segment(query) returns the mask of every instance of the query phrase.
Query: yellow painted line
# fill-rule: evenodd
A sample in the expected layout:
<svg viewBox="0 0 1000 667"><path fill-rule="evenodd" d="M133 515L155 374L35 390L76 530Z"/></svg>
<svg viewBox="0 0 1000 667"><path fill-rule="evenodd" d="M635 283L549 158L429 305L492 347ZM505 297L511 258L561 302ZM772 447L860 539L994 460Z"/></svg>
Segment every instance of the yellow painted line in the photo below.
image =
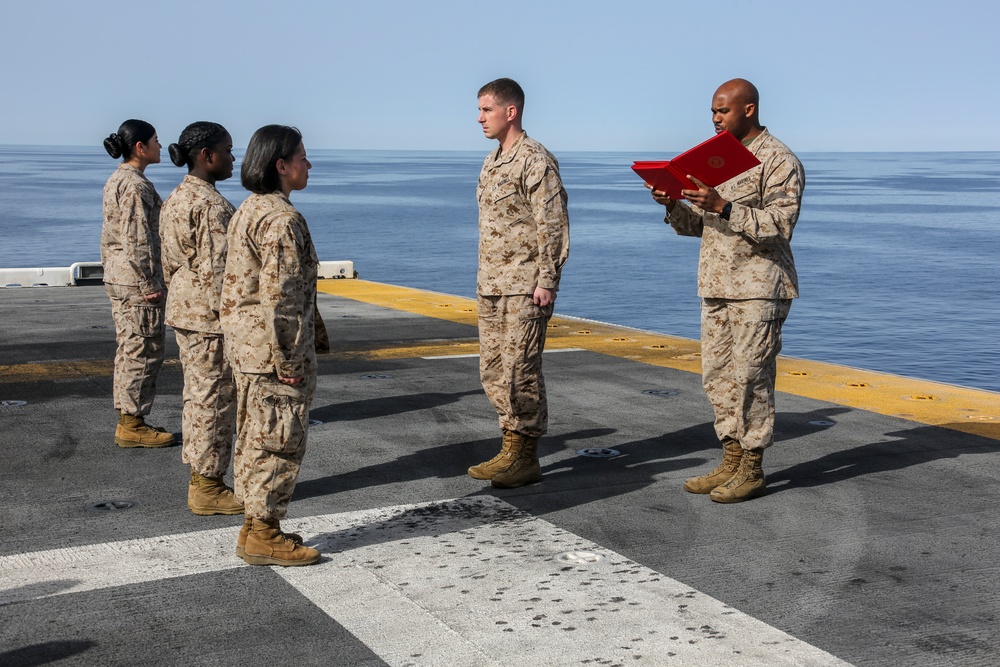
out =
<svg viewBox="0 0 1000 667"><path fill-rule="evenodd" d="M477 310L475 301L467 298L357 279L318 280L318 290L323 293L339 296L396 310L477 326Z"/></svg>
<svg viewBox="0 0 1000 667"><path fill-rule="evenodd" d="M800 396L1000 440L1000 394L986 391L903 377L820 362L779 357L777 390ZM650 333L609 324L557 317L550 321L547 349L579 348L658 366L700 374L700 345L694 340ZM318 287L321 292L410 313L476 326L477 322L476 303L473 299L361 280L321 280ZM356 354L428 356L476 352L475 343L443 343L439 345L420 345ZM450 352L427 352L445 346Z"/></svg>
<svg viewBox="0 0 1000 667"><path fill-rule="evenodd" d="M84 379L94 377L107 377L113 374L114 360L76 360L39 363L31 363L11 365L0 365L0 384L22 382L50 381L61 380ZM164 367L180 367L180 362L176 358L164 360Z"/></svg>
<svg viewBox="0 0 1000 667"><path fill-rule="evenodd" d="M84 360L80 361L33 363L0 366L0 383L6 383L36 381L46 381L66 379L78 379L111 375L113 371L113 360Z"/></svg>
<svg viewBox="0 0 1000 667"><path fill-rule="evenodd" d="M479 351L478 340L427 342L423 344L416 344L394 345L387 347L383 344L371 348L357 347L349 349L343 349L338 346L333 351L334 356L342 358L377 360L400 359L409 359L425 357L446 357L458 355L478 355Z"/></svg>

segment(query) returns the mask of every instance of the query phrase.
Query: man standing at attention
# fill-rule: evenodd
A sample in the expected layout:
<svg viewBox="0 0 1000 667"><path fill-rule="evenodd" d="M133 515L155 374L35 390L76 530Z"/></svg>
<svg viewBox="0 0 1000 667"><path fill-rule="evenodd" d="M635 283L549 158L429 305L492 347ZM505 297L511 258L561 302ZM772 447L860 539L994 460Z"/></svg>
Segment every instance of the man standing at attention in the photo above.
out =
<svg viewBox="0 0 1000 667"><path fill-rule="evenodd" d="M663 191L653 190L653 199L667 207L666 221L680 235L701 237L697 292L702 299L701 328L703 386L715 412L715 430L724 447L722 463L708 474L686 480L684 488L691 493L708 494L713 501L732 504L765 494L766 489L762 466L762 451L773 443L776 359L781 347L781 327L789 312L792 298L798 297L797 278L790 242L799 213L805 181L804 169L795 155L760 124L758 116L759 94L753 83L738 78L720 85L712 100L712 119L717 133L728 130L760 160L761 164L714 189L692 178L698 189L681 191L690 204L669 199Z"/></svg>
<svg viewBox="0 0 1000 667"><path fill-rule="evenodd" d="M569 229L567 195L560 178L557 159L539 143L528 137L522 128L524 92L515 81L503 77L484 85L478 93L479 121L487 138L498 140L500 146L486 157L476 190L479 204L479 265L477 282L481 380L486 394L498 413L502 437L501 451L491 459L467 470L474 479L490 480L496 488L516 488L542 479L537 453L538 440L547 430L547 403L542 368L542 358L548 322L552 314L562 269L569 252Z"/></svg>

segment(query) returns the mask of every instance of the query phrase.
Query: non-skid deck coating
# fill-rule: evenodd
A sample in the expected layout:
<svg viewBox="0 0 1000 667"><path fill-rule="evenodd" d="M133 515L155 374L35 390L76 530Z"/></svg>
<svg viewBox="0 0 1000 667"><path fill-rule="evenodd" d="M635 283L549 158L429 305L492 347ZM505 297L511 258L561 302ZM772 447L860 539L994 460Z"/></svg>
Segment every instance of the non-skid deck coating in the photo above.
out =
<svg viewBox="0 0 1000 667"><path fill-rule="evenodd" d="M187 474L178 450L120 450L114 445L109 373L115 345L110 310L102 288L0 290L0 528L0 665L267 664L354 665L991 665L1000 663L997 514L1000 397L994 394L783 358L775 446L764 456L770 495L728 507L682 491L683 479L713 467L719 453L699 379L696 342L572 319L553 319L545 365L551 412L550 434L540 443L544 482L517 490L497 491L465 475L466 467L492 455L499 442L495 418L479 386L474 304L465 299L358 281L321 281L320 306L334 342L334 353L322 356L309 447L287 524L324 552L322 563L306 568L249 567L232 554L241 517L195 517L184 508ZM151 421L179 432L181 376L179 364L167 361ZM136 503L131 509L87 509L110 499ZM584 448L617 450L610 459L579 456Z"/></svg>
<svg viewBox="0 0 1000 667"><path fill-rule="evenodd" d="M487 495L463 499L311 517L288 524L331 557L319 567L278 569L274 572L393 665L511 665L501 657L511 642L519 644L517 665L659 663L661 659L683 664L843 665L847 664L665 576ZM5 605L35 599L45 594L68 594L231 569L244 565L231 557L231 529L214 530L18 555L0 558ZM109 559L119 561L119 568L103 567Z"/></svg>
<svg viewBox="0 0 1000 667"><path fill-rule="evenodd" d="M993 438L1000 440L1000 394L808 360L779 357L777 390L803 396ZM700 349L697 341L575 318L555 317L549 325L547 349L580 348L669 368L700 373ZM476 325L476 303L471 299L359 280L325 280L318 283L324 292L422 315L472 325ZM462 343L436 344L427 352L456 353L460 350L479 351L475 340ZM409 355L418 351L413 348L376 351L380 355Z"/></svg>

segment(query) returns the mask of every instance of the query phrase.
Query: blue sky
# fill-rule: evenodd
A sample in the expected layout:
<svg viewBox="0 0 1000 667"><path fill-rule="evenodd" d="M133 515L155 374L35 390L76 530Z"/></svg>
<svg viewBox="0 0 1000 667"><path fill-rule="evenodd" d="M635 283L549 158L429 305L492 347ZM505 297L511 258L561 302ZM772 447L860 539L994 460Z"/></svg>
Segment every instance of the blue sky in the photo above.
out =
<svg viewBox="0 0 1000 667"><path fill-rule="evenodd" d="M751 80L761 89L761 120L796 151L1000 150L1000 35L1000 2L969 0L942 2L879 0L823 2L774 0L708 2L551 0L382 2L219 0L120 1L36 0L5 3L0 11L0 57L4 63L0 144L97 145L126 118L139 117L154 123L165 146L192 120L214 120L228 127L240 147L260 125L275 122L299 126L309 148L488 150L478 126L475 94L481 84L503 75L517 79L526 90L525 128L554 151L680 151L710 136L709 101L718 84L737 75Z"/></svg>

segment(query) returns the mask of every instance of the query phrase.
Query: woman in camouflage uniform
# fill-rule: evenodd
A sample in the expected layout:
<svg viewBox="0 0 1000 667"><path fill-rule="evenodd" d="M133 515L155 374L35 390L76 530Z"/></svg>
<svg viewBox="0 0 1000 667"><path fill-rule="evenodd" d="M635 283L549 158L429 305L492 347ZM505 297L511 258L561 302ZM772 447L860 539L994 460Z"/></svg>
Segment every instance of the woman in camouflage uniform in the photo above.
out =
<svg viewBox="0 0 1000 667"><path fill-rule="evenodd" d="M252 193L241 205L229 224L226 272L221 301L221 323L237 387L237 438L234 465L236 498L244 503L246 521L237 540L237 554L249 564L308 565L319 561L320 551L302 545L297 536L281 532L280 521L287 512L306 446L308 415L316 384L314 314L318 261L306 221L289 201L290 192L306 188L310 166L298 129L271 124L258 130L250 140L241 168L241 184Z"/></svg>
<svg viewBox="0 0 1000 667"><path fill-rule="evenodd" d="M215 182L231 178L233 170L232 138L226 129L217 123L201 121L186 126L177 143L169 145L170 160L179 167L187 167L188 173L162 206L160 229L164 278L169 289L166 308L166 322L174 329L184 373L182 461L191 466L191 479L188 489L188 508L197 515L240 514L244 509L222 480L229 467L235 423L235 388L231 368L225 356L219 312L227 249L226 230L236 208L216 190Z"/></svg>
<svg viewBox="0 0 1000 667"><path fill-rule="evenodd" d="M161 146L152 125L144 121L132 119L124 122L117 131L104 140L104 148L114 158L122 157L123 162L109 179L104 189L103 203L104 215L101 248L105 287L111 301L117 342L113 382L114 405L119 415L114 441L120 447L162 447L175 444L174 435L146 424L143 418L150 412L155 394L157 376L164 358L165 337L164 320L165 289L160 261L159 214L162 201L144 172L149 164L159 163Z"/></svg>

